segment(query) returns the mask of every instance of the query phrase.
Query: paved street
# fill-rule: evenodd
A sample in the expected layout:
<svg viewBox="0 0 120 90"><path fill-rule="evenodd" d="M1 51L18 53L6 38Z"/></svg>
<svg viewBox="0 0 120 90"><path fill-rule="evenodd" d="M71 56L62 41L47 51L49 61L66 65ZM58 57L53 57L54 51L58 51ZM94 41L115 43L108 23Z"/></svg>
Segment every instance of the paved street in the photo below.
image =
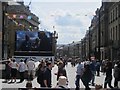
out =
<svg viewBox="0 0 120 90"><path fill-rule="evenodd" d="M69 85L71 88L75 88L75 84L73 83L75 83L75 79L76 73L75 74L76 68L77 67L71 67L71 65L69 62L67 66L66 65L67 76L68 74ZM24 88L27 81L22 82L24 83L18 83L20 84L16 83L10 84L6 83L2 83L2 88ZM56 64L52 70L52 87L55 87L57 82L56 80L57 76L53 74L56 72L57 72L57 67ZM101 77L97 77L96 75L95 83L98 84L103 84L104 80L104 75L102 75L102 72L100 76ZM33 87L35 87L39 88L39 84L37 83L36 78L32 81ZM84 87L81 81L80 84L81 88L85 88ZM1 82L5 80L0 80ZM112 86L113 84L113 79L112 81ZM89 86L93 88L95 87L91 86ZM38 65L38 63L35 64ZM17 82L19 81L18 79Z"/></svg>

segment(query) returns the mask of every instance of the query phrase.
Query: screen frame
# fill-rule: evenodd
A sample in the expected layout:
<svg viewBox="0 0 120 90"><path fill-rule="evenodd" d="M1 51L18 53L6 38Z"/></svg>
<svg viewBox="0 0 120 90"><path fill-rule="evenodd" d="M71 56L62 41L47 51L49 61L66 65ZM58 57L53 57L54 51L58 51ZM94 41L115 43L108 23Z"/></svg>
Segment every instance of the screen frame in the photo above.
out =
<svg viewBox="0 0 120 90"><path fill-rule="evenodd" d="M53 47L54 49L53 45L54 47L53 43L54 44L52 35L54 34L50 32L40 31L25 31L17 30L15 33L15 46L14 55L17 56L54 56L54 52ZM42 50L38 51L30 51L32 50L28 51L18 51L17 48L17 32L26 32L24 33L28 32L32 32L43 33L49 33L51 37L50 36L51 42L49 42L51 46L50 48L52 49L43 51Z"/></svg>

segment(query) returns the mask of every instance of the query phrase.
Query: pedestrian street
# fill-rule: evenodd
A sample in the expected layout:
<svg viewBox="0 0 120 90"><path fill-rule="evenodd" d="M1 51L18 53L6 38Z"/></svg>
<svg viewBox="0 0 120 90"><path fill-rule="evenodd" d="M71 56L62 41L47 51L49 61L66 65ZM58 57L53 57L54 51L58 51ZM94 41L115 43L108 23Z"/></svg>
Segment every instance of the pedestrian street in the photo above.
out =
<svg viewBox="0 0 120 90"><path fill-rule="evenodd" d="M66 67L67 74L68 78L68 82L69 80L68 84L70 88L75 88L75 84L76 70L76 66L74 67L73 68L69 62L68 65ZM25 86L27 82L25 79L24 82L20 83L14 83L10 84L6 83L3 83L1 82L5 80L1 79L0 78L0 82L2 83L1 86L2 84L2 88L25 88ZM55 64L52 70L52 87L54 88L55 87L57 83L56 78L57 80L57 77L54 73L58 72L57 71L57 67ZM101 73L100 74L100 77L96 76L95 79L95 83L98 84L103 85L104 79L105 77L106 76ZM37 82L36 78L32 81L33 87L34 89L34 87L39 88L39 84ZM83 88L84 88L84 87L81 81L80 82L80 87ZM112 81L112 86L113 84L114 78ZM92 88L94 88L94 86L89 86ZM17 79L17 82L19 82L19 79ZM38 63L35 64L38 65Z"/></svg>

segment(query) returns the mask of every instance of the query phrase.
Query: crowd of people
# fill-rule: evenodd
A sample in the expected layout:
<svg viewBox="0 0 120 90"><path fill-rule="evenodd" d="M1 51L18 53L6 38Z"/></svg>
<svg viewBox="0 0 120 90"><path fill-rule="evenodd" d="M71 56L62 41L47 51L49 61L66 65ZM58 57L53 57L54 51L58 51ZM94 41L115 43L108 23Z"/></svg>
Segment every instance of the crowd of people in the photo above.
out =
<svg viewBox="0 0 120 90"><path fill-rule="evenodd" d="M118 83L120 80L120 62L119 60L115 62L114 66L112 62L108 60L104 60L101 62L97 60L93 60L89 61L80 62L82 61L80 61L77 67L76 82L75 82L77 90L81 87L79 85L80 78L83 83L83 86L84 84L86 90L90 90L90 89L89 85L91 84L93 86L97 85L95 83L95 75L98 76L100 76L100 70L103 74L104 76L105 74L105 79L102 87L104 88L108 88L107 85L108 83L109 88L117 90L119 87L120 89L120 85L118 88ZM115 78L114 81L114 86L111 85L111 84L113 77ZM113 72L113 76L112 74Z"/></svg>
<svg viewBox="0 0 120 90"><path fill-rule="evenodd" d="M19 71L19 75L20 81L16 83L22 83L24 80L25 79L29 80L34 78L34 74L35 64L34 60L32 58L27 61L25 58L25 60L21 59L19 63L17 62L16 62L15 58L8 58L8 59L5 63L6 68L5 69L5 73L6 77L5 75L6 81L5 82L10 84L11 83L15 83L16 81L17 76L18 78L17 74Z"/></svg>
<svg viewBox="0 0 120 90"><path fill-rule="evenodd" d="M90 60L83 61L79 59L79 60L75 61L77 62L76 71L76 78L75 82L73 82L76 86L76 90L79 90L80 88L80 78L85 88L85 90L90 90L90 85L95 86L96 86L95 80L95 76L101 77L100 76L100 72L101 70L104 76L105 74L105 79L102 88L108 88L107 85L108 83L109 88L114 88L118 89L118 83L120 80L120 62L119 60L115 62L114 66L113 68L112 62L108 60L104 60L101 62L98 60L94 60L88 61ZM36 70L35 65L35 61L31 58L27 59L23 60L22 58L18 64L15 60L16 59L8 59L8 60L5 65L6 65L5 71L6 73L6 83L14 83L16 82L17 72L19 72L19 75L20 81L16 83L22 83L25 79L29 82L31 82L36 76L37 78L37 82L40 86L37 88L42 87L46 87L50 88L52 87L51 80L52 75L51 71L53 66L51 61L49 60L40 60L40 62ZM58 72L53 74L57 75L57 82L56 88L69 88L68 81L70 77L67 76L68 73L67 72L65 68L66 65L67 67L67 61L63 59L59 59L56 64L57 64L58 68ZM114 86L111 85L112 78L114 75ZM73 73L75 73L74 71ZM112 74L113 72L113 76Z"/></svg>

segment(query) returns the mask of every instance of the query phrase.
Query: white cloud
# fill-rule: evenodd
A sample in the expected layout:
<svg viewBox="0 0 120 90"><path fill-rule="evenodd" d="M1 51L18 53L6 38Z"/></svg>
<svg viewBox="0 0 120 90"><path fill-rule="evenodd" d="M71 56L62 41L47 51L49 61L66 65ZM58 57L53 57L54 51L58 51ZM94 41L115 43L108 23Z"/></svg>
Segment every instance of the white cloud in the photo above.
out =
<svg viewBox="0 0 120 90"><path fill-rule="evenodd" d="M58 43L63 43L61 44L65 43L68 44L66 43L71 43L73 41L80 41L80 39L82 39L86 31L83 26L83 28L81 27L75 27L71 26L61 27L59 26L57 29L57 30L59 34L58 33L59 38L58 39Z"/></svg>
<svg viewBox="0 0 120 90"><path fill-rule="evenodd" d="M63 33L62 35L60 32L59 37L61 38L58 38L58 44L67 44L73 42L71 41L76 41L74 42L78 41L82 40L80 39L84 37L81 37L84 35L81 33L74 34L66 33L68 34Z"/></svg>
<svg viewBox="0 0 120 90"><path fill-rule="evenodd" d="M59 44L70 43L73 41L80 41L85 35L86 30L88 30L89 25L90 27L90 22L93 16L95 11L100 5L100 3L93 2L93 3L80 3L71 2L73 3L64 2L60 3L56 2L39 2L32 2L31 6L30 6L33 13L34 13L38 16L40 21L42 22L40 26L41 27L49 30L53 32L55 29L59 36L58 38L58 42ZM55 26L55 28L52 27Z"/></svg>
<svg viewBox="0 0 120 90"><path fill-rule="evenodd" d="M69 14L68 14L64 16L60 16L55 19L56 24L62 26L78 26L78 27L82 26L82 24L78 18L74 17L73 17Z"/></svg>

